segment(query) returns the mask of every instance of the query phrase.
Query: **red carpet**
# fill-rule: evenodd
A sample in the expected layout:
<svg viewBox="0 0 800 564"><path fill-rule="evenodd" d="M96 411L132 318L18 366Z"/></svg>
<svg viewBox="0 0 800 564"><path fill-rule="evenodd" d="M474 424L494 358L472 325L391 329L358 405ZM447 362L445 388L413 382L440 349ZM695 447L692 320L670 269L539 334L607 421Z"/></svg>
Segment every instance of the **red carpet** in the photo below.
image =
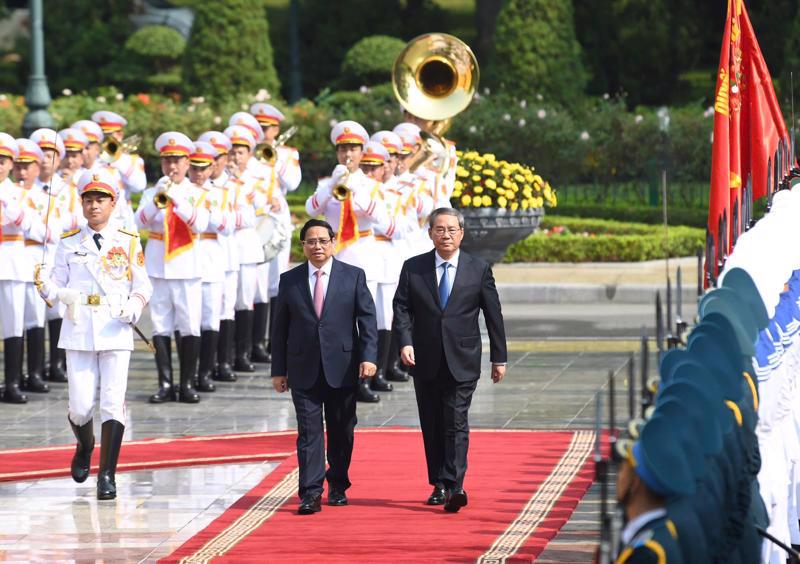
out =
<svg viewBox="0 0 800 564"><path fill-rule="evenodd" d="M145 469L212 464L250 462L268 460L282 460L295 454L296 431L253 433L234 435L220 435L208 437L189 437L174 439L151 439L123 442L117 472L122 472ZM75 450L75 443L67 446L5 450L0 451L0 481L8 481L69 476L71 460ZM93 453L92 466L94 475L99 462L99 436Z"/></svg>
<svg viewBox="0 0 800 564"><path fill-rule="evenodd" d="M475 562L531 562L566 521L592 481L592 466L588 459L594 433L472 430L470 443L469 464L465 487L469 495L469 505L456 514L446 514L441 507L424 506L428 491L420 430L391 430L366 430L357 432L351 474L350 505L346 507L324 507L321 513L310 516L297 516L297 461L292 455L256 487L202 531L167 558L163 562L249 561L254 562Z"/></svg>

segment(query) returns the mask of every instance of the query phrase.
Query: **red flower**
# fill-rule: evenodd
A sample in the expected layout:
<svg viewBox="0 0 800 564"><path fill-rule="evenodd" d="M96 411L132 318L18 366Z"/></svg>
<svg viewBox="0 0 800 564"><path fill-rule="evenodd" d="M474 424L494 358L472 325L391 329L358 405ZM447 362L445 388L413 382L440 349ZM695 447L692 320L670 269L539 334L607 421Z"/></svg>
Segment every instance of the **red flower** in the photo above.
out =
<svg viewBox="0 0 800 564"><path fill-rule="evenodd" d="M140 93L136 96L140 102L145 105L149 105L151 101L149 95L144 93Z"/></svg>

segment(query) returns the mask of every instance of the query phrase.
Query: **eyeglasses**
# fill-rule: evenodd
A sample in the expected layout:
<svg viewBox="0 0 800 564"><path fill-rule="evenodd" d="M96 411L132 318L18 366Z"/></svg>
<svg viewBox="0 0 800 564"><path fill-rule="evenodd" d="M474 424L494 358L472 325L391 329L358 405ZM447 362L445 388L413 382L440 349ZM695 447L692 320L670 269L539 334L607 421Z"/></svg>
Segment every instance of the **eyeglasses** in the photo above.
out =
<svg viewBox="0 0 800 564"><path fill-rule="evenodd" d="M440 237L445 235L445 233L449 234L451 237L455 237L463 228L457 228L453 227L447 228L441 227L437 227L432 229L432 230L435 235Z"/></svg>
<svg viewBox="0 0 800 564"><path fill-rule="evenodd" d="M333 241L329 238L322 238L320 239L310 239L302 241L303 244L309 247L315 247L318 243L322 247L326 247Z"/></svg>

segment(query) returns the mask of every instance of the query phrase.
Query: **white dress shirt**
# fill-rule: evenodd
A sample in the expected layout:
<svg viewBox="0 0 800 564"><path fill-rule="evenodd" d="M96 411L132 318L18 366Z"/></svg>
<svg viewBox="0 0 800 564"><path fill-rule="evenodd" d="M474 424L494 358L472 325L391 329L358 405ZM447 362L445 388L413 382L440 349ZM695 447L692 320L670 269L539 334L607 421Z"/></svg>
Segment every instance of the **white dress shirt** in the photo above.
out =
<svg viewBox="0 0 800 564"><path fill-rule="evenodd" d="M620 539L623 545L627 545L631 543L636 533L649 522L667 515L665 508L659 508L654 510L648 511L640 515L629 521L623 529Z"/></svg>
<svg viewBox="0 0 800 564"><path fill-rule="evenodd" d="M460 252L460 250L456 250L455 254L448 260L443 259L438 252L435 252L435 263L437 282L437 288L444 273L444 268L441 267L446 261L450 266L448 269L448 277L449 283L448 296L452 293L453 283L454 283Z"/></svg>
<svg viewBox="0 0 800 564"><path fill-rule="evenodd" d="M319 269L322 273L323 302L326 295L330 277L333 259L329 258L318 270L311 262L308 262L309 276L309 287L311 295L313 301L315 285L316 285L316 273Z"/></svg>

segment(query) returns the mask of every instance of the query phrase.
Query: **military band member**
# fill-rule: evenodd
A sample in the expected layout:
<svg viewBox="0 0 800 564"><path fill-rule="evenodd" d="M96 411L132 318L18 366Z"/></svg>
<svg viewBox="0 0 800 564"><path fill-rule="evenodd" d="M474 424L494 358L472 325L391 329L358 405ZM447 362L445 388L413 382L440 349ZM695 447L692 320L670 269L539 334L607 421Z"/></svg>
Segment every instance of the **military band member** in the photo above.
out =
<svg viewBox="0 0 800 564"><path fill-rule="evenodd" d="M443 173L436 171L424 166L422 172L426 177L429 182L429 186L434 202L434 208L445 207L450 207L450 200L455 186L457 161L456 148L455 143L449 140L445 139L447 151L447 170ZM414 125L418 128L429 133L433 131L436 125L436 121L420 118L405 110L403 112L405 123L410 123Z"/></svg>
<svg viewBox="0 0 800 564"><path fill-rule="evenodd" d="M275 161L272 165L283 196L297 189L301 181L301 173L298 149L283 144L276 146L276 140L280 133L281 122L285 119L285 115L272 105L264 103L256 103L251 106L250 111L261 125L264 137L263 143L272 146L275 152ZM268 288L268 299L267 308L270 328L274 317L274 309L269 305L278 294L280 274L288 270L291 250L291 245L287 245L273 260L269 261ZM291 234L293 227L287 202L284 207L285 198L283 198L281 210L277 214L285 226L287 232ZM255 342L254 347L263 342L261 330L254 338ZM269 345L267 345L264 356L267 361L271 360L269 353ZM268 340L269 331L265 331ZM256 327L262 327L255 323Z"/></svg>
<svg viewBox="0 0 800 564"><path fill-rule="evenodd" d="M235 218L232 213L227 189L211 184L210 178L218 150L208 142L198 141L194 143L195 149L189 158L190 166L188 174L191 182L205 190L204 205L209 213L208 227L199 237L199 251L201 256L202 290L201 345L198 374L198 390L202 392L213 392L215 388L212 379L218 342L225 276L225 269L227 244L219 237L234 233Z"/></svg>
<svg viewBox="0 0 800 564"><path fill-rule="evenodd" d="M331 142L335 146L338 164L329 178L320 179L315 193L306 200L306 210L311 217L323 215L337 233L335 254L337 259L361 268L365 271L368 288L374 299L377 294L377 287L383 260L378 256L374 234L374 227L384 228L389 219L379 197L373 197L375 182L366 177L359 167L363 154L363 148L368 139L368 134L362 126L354 121L346 120L336 124L331 131ZM381 398L370 390L366 379L359 382L358 401L377 402Z"/></svg>
<svg viewBox="0 0 800 564"><path fill-rule="evenodd" d="M413 255L429 251L432 247L432 243L427 233L425 226L428 217L434 208L434 201L428 186L425 176L409 169L417 154L421 149L422 141L419 128L413 124L401 123L393 129L403 139L403 149L398 157L397 174L398 178L397 182L404 201L404 209L410 225L414 225L415 220L418 227L408 236L409 253Z"/></svg>
<svg viewBox="0 0 800 564"><path fill-rule="evenodd" d="M88 139L84 133L80 130L75 128L69 128L58 131L58 133L64 143L66 153L61 165L59 173L66 182L70 183L74 193L77 193L77 183L85 170L83 154L88 144ZM86 222L81 210L76 215L78 225L73 226L72 228L83 226Z"/></svg>
<svg viewBox="0 0 800 564"><path fill-rule="evenodd" d="M34 237L41 239L46 229L39 216L25 204L26 192L21 186L12 182L9 177L18 154L16 139L5 133L0 133L0 261L4 266L0 271L0 303L4 342L4 375L5 387L2 400L9 403L26 403L27 397L20 392L23 360L23 334L25 327L25 308L26 283L35 265L25 247L25 240L30 240Z"/></svg>
<svg viewBox="0 0 800 564"><path fill-rule="evenodd" d="M115 499L116 495L115 473L125 426L125 397L130 356L133 349L132 324L137 322L151 294L152 289L144 265L144 257L138 234L121 229L110 219L118 196L116 177L107 171L85 171L78 184L83 211L88 223L85 227L63 233L49 279L37 280L39 291L45 299L62 301L68 308L59 345L66 350L69 380L69 403L68 420L78 442L71 466L73 480L80 483L89 477L91 455L95 444L93 416L99 386L99 406L102 425L100 464L97 482L97 498L101 500Z"/></svg>
<svg viewBox="0 0 800 564"><path fill-rule="evenodd" d="M231 176L227 170L229 153L232 147L230 140L224 133L217 131L206 131L197 140L210 143L217 151L209 180L210 185L226 193L229 211L232 215L232 232L228 234L219 233L218 239L224 246L224 276L216 368L213 374L213 379L218 381L233 382L237 379L233 369L235 354L234 336L235 332L235 310L240 266L238 246L235 233L237 225L241 225L240 213L235 206L237 182L231 182Z"/></svg>
<svg viewBox="0 0 800 564"><path fill-rule="evenodd" d="M144 160L138 155L129 152L123 146L117 156L110 155L108 164L119 172L124 185L126 199L130 208L130 199L132 194L142 192L146 187L147 182L145 172ZM104 135L113 138L121 145L125 138L124 129L127 125L127 120L115 112L104 110L92 114L91 119L100 126Z"/></svg>
<svg viewBox="0 0 800 564"><path fill-rule="evenodd" d="M26 210L38 215L39 219L48 228L39 232L30 231L30 237L25 239L25 250L30 269L26 280L25 309L25 323L27 343L27 358L28 378L24 387L27 391L44 393L50 390L44 382L44 340L46 312L46 305L36 291L33 281L33 266L43 262L45 255L43 245L53 243L61 233L60 223L53 210L53 200L37 184L44 155L36 143L28 139L17 139L18 155L14 165L14 175L25 192L21 204Z"/></svg>
<svg viewBox="0 0 800 564"><path fill-rule="evenodd" d="M79 200L76 192L57 172L66 153L63 141L53 129L43 128L33 132L30 137L40 148L44 156L39 176L35 183L51 200L51 214L59 221L62 231L74 229L78 225L77 215L83 215L79 208ZM67 383L65 352L57 347L64 313L64 305L54 300L53 306L45 309L48 333L50 342L50 357L48 379L53 382ZM54 241L46 245L47 255L44 262L51 266L58 243Z"/></svg>
<svg viewBox="0 0 800 564"><path fill-rule="evenodd" d="M228 158L229 172L234 176L231 180L234 190L233 204L238 214L235 237L238 245L239 264L239 277L235 315L235 358L234 371L239 372L255 372L251 361L254 320L254 305L259 283L266 298L266 280L259 281L268 275L265 265L263 248L256 230L256 210L267 206L266 194L258 187L263 182L262 169L252 155L257 141L250 128L240 125L227 127L224 133L230 139L232 146ZM249 113L242 121L255 120Z"/></svg>
<svg viewBox="0 0 800 564"><path fill-rule="evenodd" d="M197 370L200 345L202 302L201 258L195 235L205 231L209 221L209 213L204 204L205 191L191 183L186 176L190 165L189 156L194 150L194 145L186 135L178 132L165 132L156 139L155 146L160 155L163 176L154 187L144 191L135 219L140 228L150 231L145 254L146 267L153 284L151 315L159 385L159 391L149 398L152 404L176 400L171 361L171 335L176 329L181 335L179 344L180 378L179 402L197 403L200 399L192 385Z"/></svg>

